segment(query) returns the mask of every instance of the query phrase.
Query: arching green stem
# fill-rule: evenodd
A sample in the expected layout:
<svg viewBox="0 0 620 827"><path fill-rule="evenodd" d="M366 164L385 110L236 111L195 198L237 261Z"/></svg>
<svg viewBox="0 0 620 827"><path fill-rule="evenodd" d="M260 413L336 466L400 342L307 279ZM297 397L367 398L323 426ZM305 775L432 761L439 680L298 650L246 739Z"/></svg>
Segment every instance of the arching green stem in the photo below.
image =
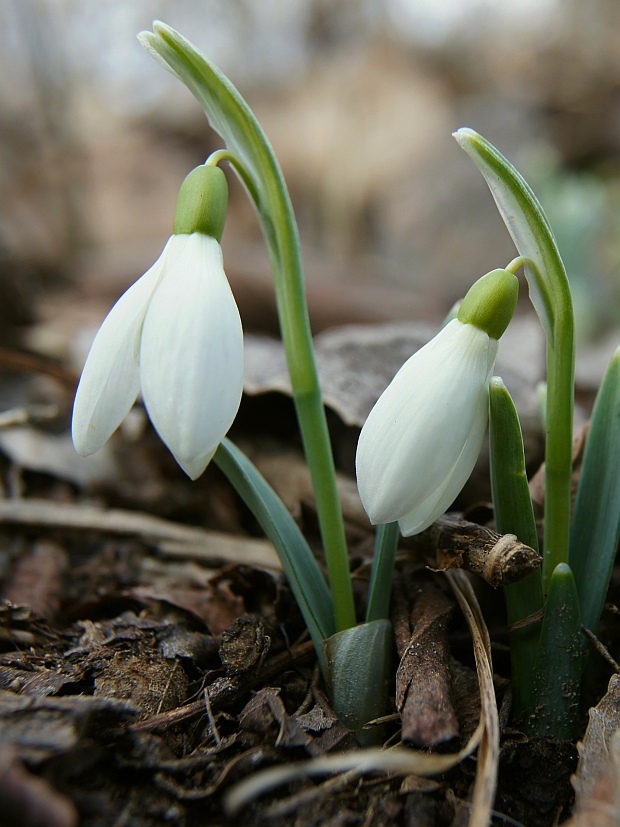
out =
<svg viewBox="0 0 620 827"><path fill-rule="evenodd" d="M568 562L570 518L570 497L574 392L574 322L571 293L564 266L548 221L536 196L518 171L484 138L469 128L464 128L455 133L456 140L474 161L483 174L520 255L509 267L513 271L523 264L531 298L547 337L547 393L545 525L543 556L543 586L546 594L551 574L559 564Z"/></svg>
<svg viewBox="0 0 620 827"><path fill-rule="evenodd" d="M144 46L189 88L202 106L212 126L224 139L227 148L221 157L230 161L241 179L255 207L268 249L273 273L280 325L303 443L313 483L319 520L327 560L337 630L345 629L356 624L343 521L336 484L335 469L315 360L306 301L298 231L286 184L274 153L260 125L239 93L226 77L198 50L174 30L162 23L155 23L153 33L146 32L139 36Z"/></svg>

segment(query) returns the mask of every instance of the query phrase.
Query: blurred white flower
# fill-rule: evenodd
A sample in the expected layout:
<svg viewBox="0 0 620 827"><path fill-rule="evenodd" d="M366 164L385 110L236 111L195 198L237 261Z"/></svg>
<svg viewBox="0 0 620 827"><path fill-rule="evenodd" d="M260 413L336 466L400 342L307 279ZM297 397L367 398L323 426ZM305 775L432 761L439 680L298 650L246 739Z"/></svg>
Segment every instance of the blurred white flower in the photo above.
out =
<svg viewBox="0 0 620 827"><path fill-rule="evenodd" d="M117 302L104 321L94 341L82 373L74 404L72 434L76 450L83 455L93 454L106 442L128 413L140 392L153 425L184 471L194 480L203 472L233 422L241 399L243 380L243 334L238 310L223 268L221 249L217 239L200 231L172 235L158 260Z"/></svg>
<svg viewBox="0 0 620 827"><path fill-rule="evenodd" d="M454 319L405 363L374 406L361 432L356 459L358 487L363 504L373 524L398 521L403 535L408 536L421 532L430 525L450 506L471 474L482 445L488 420L488 388L498 348L498 341L479 327Z"/></svg>

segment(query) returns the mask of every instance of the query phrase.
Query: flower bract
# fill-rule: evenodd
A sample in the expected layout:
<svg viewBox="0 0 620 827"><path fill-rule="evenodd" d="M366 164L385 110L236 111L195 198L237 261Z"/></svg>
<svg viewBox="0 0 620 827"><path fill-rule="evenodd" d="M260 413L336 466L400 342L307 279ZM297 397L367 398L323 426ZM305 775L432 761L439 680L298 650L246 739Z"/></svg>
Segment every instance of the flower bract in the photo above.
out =
<svg viewBox="0 0 620 827"><path fill-rule="evenodd" d="M117 302L104 321L94 341L85 365L75 398L72 426L73 441L79 454L89 455L101 448L129 412L140 392L153 425L184 471L194 480L202 473L234 420L241 398L243 379L243 337L239 313L223 268L221 248L216 238L201 232L173 234L158 260Z"/></svg>
<svg viewBox="0 0 620 827"><path fill-rule="evenodd" d="M480 327L454 319L405 363L376 403L363 427L358 444L356 462L358 486L363 504L373 524L398 521L402 534L408 536L421 532L430 525L450 506L471 474L482 445L488 420L488 387L499 343Z"/></svg>

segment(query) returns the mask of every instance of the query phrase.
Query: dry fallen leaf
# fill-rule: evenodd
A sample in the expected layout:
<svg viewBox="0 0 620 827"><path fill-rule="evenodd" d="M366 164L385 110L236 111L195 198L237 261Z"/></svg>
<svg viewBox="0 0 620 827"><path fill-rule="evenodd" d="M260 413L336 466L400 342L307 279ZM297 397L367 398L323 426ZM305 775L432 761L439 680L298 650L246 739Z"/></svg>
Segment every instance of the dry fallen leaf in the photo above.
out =
<svg viewBox="0 0 620 827"><path fill-rule="evenodd" d="M420 322L394 322L375 325L350 325L326 330L315 337L316 360L325 402L348 425L361 427L379 396L406 360L437 333L436 326ZM539 324L534 318L527 316L514 319L502 340L495 372L502 377L513 395L526 434L541 431L536 385L544 376L544 338ZM283 348L280 342L265 337L246 335L244 391L252 395L276 391L290 395L290 385Z"/></svg>
<svg viewBox="0 0 620 827"><path fill-rule="evenodd" d="M618 827L620 823L620 675L613 675L609 683L608 690L597 706L589 710L589 722L583 741L578 744L579 760L577 770L572 780L576 795L574 815L566 824L572 827Z"/></svg>

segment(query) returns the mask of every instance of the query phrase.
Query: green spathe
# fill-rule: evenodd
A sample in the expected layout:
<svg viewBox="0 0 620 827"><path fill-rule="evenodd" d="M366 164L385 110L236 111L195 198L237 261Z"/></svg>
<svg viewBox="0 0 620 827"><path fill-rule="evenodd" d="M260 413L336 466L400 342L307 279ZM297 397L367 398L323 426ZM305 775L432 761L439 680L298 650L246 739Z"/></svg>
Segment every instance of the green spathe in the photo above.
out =
<svg viewBox="0 0 620 827"><path fill-rule="evenodd" d="M499 340L505 331L514 313L518 297L518 279L513 273L502 269L496 269L477 280L472 286L461 303L457 317L462 323L470 324L484 331L492 338Z"/></svg>
<svg viewBox="0 0 620 827"><path fill-rule="evenodd" d="M182 183L177 201L173 227L173 233L177 235L198 232L214 238L219 242L222 236L226 215L228 199L228 188L225 174L218 166L202 165L192 170Z"/></svg>

